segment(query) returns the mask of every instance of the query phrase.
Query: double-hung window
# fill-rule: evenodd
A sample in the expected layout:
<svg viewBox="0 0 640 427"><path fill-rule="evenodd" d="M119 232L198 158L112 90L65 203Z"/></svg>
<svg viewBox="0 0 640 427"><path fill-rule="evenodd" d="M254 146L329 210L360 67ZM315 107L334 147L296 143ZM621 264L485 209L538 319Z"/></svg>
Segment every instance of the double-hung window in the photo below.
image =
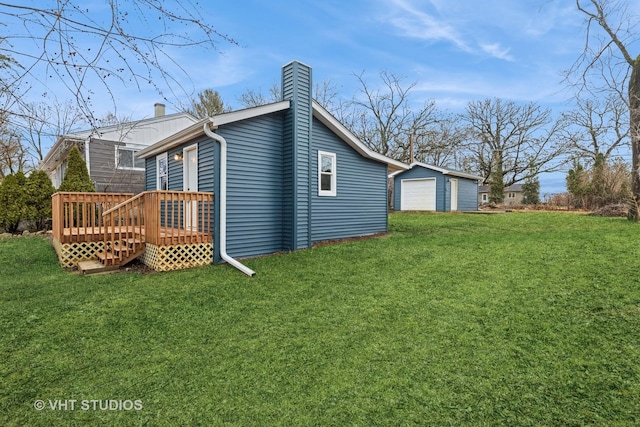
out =
<svg viewBox="0 0 640 427"><path fill-rule="evenodd" d="M327 152L319 151L318 154L318 177L319 189L318 196L336 196L337 192L336 154Z"/></svg>

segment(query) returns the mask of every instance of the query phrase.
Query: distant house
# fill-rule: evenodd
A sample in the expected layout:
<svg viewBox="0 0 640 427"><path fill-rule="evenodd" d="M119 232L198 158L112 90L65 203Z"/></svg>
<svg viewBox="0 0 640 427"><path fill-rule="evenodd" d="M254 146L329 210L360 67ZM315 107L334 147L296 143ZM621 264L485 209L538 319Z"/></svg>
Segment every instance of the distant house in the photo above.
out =
<svg viewBox="0 0 640 427"><path fill-rule="evenodd" d="M482 179L481 177L462 172L430 165L414 161L409 170L395 172L389 177L393 179L394 210L417 211L438 211L442 212L457 211L474 211L478 209L478 181Z"/></svg>
<svg viewBox="0 0 640 427"><path fill-rule="evenodd" d="M514 184L510 186L504 188L504 199L503 204L509 206L519 205L522 204L523 196L522 184ZM484 185L479 187L478 194L478 200L480 204L488 204L490 199L491 191L489 185Z"/></svg>
<svg viewBox="0 0 640 427"><path fill-rule="evenodd" d="M186 113L180 113L165 115L165 105L155 103L155 116L152 118L108 126L92 130L87 130L60 136L40 164L40 168L48 173L53 183L54 187L58 188L62 182L66 169L68 152L75 144L83 154L88 170L98 192L129 193L139 193L145 189L144 161L136 157L139 151L197 122L196 118Z"/></svg>
<svg viewBox="0 0 640 427"><path fill-rule="evenodd" d="M341 123L312 98L312 69L295 60L282 68L282 101L257 107L221 114L197 123L141 151L138 156L146 162L146 191L196 191L214 194L214 214L212 219L214 262L225 260L224 249L230 257L244 258L310 247L316 242L382 233L388 231L388 202L387 177L390 172L409 168L404 164L371 151Z"/></svg>

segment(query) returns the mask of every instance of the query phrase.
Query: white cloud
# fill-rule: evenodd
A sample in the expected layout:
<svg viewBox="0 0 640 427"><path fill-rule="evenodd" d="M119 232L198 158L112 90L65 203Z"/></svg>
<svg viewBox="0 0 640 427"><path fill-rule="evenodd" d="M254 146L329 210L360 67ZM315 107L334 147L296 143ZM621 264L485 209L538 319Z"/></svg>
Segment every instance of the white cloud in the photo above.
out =
<svg viewBox="0 0 640 427"><path fill-rule="evenodd" d="M402 0L392 0L391 4L393 8L390 12L392 14L386 19L394 26L401 31L404 36L431 41L447 41L452 43L459 48L468 52L469 49L455 28L449 24L425 12L418 10L406 1Z"/></svg>
<svg viewBox="0 0 640 427"><path fill-rule="evenodd" d="M481 44L480 46L484 52L498 59L509 61L514 61L514 57L509 54L510 49L506 48L502 48L499 43L493 43L491 44Z"/></svg>

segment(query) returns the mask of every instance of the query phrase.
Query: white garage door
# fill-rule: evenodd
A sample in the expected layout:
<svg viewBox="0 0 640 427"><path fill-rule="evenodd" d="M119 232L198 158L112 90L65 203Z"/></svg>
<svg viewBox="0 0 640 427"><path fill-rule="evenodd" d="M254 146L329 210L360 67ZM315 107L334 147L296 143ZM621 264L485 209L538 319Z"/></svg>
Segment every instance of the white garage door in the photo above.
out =
<svg viewBox="0 0 640 427"><path fill-rule="evenodd" d="M401 210L411 210L432 211L436 210L436 178L425 178L423 179L414 179L402 180L401 185Z"/></svg>

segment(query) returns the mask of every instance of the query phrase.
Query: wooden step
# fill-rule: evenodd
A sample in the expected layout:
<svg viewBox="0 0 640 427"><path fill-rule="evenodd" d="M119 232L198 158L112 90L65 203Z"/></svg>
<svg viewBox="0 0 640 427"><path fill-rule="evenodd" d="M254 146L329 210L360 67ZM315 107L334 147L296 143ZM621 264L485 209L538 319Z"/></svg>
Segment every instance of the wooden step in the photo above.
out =
<svg viewBox="0 0 640 427"><path fill-rule="evenodd" d="M131 246L135 243L137 245L141 245L142 243L143 242L139 239L131 238L124 238L126 239L122 239L122 243L127 244L125 245ZM118 245L120 244L120 241L116 241L115 244Z"/></svg>
<svg viewBox="0 0 640 427"><path fill-rule="evenodd" d="M78 262L78 269L82 274L87 275L118 271L119 266L115 265L107 266L96 260L89 260L87 261L82 261Z"/></svg>
<svg viewBox="0 0 640 427"><path fill-rule="evenodd" d="M144 253L146 249L146 245L142 244L138 245L135 251L126 247L117 248L113 248L111 252L100 252L96 254L98 258L103 265L110 266L114 265L117 266L123 266L132 261L143 253ZM122 259L119 258L122 252Z"/></svg>

